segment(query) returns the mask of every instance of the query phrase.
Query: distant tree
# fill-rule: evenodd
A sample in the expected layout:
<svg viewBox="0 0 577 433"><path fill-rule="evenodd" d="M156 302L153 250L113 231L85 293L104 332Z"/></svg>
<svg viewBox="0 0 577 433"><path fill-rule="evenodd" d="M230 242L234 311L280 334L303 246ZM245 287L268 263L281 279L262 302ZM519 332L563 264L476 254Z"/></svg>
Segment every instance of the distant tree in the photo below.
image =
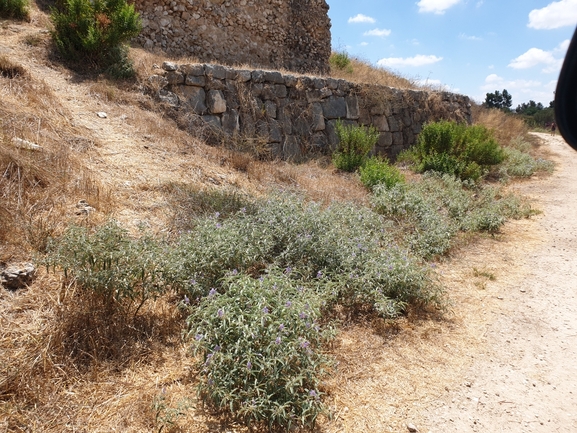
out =
<svg viewBox="0 0 577 433"><path fill-rule="evenodd" d="M517 106L515 112L523 117L527 124L531 127L545 127L553 122L555 117L554 112L554 101L550 102L548 107L545 107L541 102L537 103L531 99L528 103L523 103Z"/></svg>
<svg viewBox="0 0 577 433"><path fill-rule="evenodd" d="M538 111L540 111L544 109L544 107L542 103L536 103L535 101L531 100L527 103L524 103L520 105L518 105L515 111L519 114L527 115L531 116L535 115Z"/></svg>
<svg viewBox="0 0 577 433"><path fill-rule="evenodd" d="M510 111L510 107L512 106L512 96L505 88L501 93L497 90L493 93L487 93L485 101L483 105L488 108L493 108L500 109L506 111Z"/></svg>

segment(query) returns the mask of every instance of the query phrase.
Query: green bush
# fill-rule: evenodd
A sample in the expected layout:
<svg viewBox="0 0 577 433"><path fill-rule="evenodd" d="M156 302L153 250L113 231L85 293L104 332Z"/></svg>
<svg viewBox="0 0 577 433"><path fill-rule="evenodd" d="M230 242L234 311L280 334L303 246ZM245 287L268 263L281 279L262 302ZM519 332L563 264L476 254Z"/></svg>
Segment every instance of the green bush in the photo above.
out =
<svg viewBox="0 0 577 433"><path fill-rule="evenodd" d="M52 33L53 40L61 55L66 59L78 62L87 62L94 66L107 70L111 75L121 78L132 75L132 68L123 44L140 33L141 27L140 19L132 4L128 4L125 0L65 0L62 9L52 8L51 19L55 27Z"/></svg>
<svg viewBox="0 0 577 433"><path fill-rule="evenodd" d="M270 427L313 426L318 415L326 411L321 399L320 382L330 367L330 359L322 354L322 346L333 336L330 329L322 330L318 322L320 318L320 303L314 289L304 287L285 273L270 274L258 279L245 275L231 273L222 280L221 293L214 291L204 298L199 306L191 308L188 319L189 335L196 353L202 355L198 366L200 373L199 393L202 399L216 408L229 412L249 425L265 423Z"/></svg>
<svg viewBox="0 0 577 433"><path fill-rule="evenodd" d="M135 306L134 315L146 301L163 293L165 289L163 278L162 247L160 243L149 236L143 236L137 239L131 238L128 233L113 220L92 232L83 227L74 226L70 228L60 238L49 241L47 254L41 262L49 269L62 269L67 280L74 281L83 290L100 298L106 305L119 307L127 312Z"/></svg>
<svg viewBox="0 0 577 433"><path fill-rule="evenodd" d="M499 169L499 173L503 178L516 177L529 177L539 171L550 172L553 170L554 164L550 161L539 158L540 159L535 159L528 153L512 148L504 148L505 160Z"/></svg>
<svg viewBox="0 0 577 433"><path fill-rule="evenodd" d="M329 64L334 68L350 73L354 72L352 67L351 62L347 52L333 52L329 59Z"/></svg>
<svg viewBox="0 0 577 433"><path fill-rule="evenodd" d="M333 163L339 169L345 171L352 172L358 169L365 161L369 152L373 149L379 138L379 133L375 127L368 127L352 125L345 125L339 121L336 124L336 131L339 141L338 147L333 154Z"/></svg>
<svg viewBox="0 0 577 433"><path fill-rule="evenodd" d="M326 303L345 305L353 312L360 308L378 311L388 317L398 315L409 302L438 303L437 289L416 259L396 249L384 247L393 241L384 229L382 218L371 210L348 205L335 204L325 209L314 203L305 203L292 196L280 196L258 204L255 213L240 212L224 220L219 214L199 221L194 231L184 236L167 261L175 268L168 277L172 286L181 288L192 301L202 298L213 288L218 289L222 278L234 270L240 273L248 273L257 277L270 268L290 269L294 278L298 277L304 283L315 279L321 274L326 287L341 287L344 291L335 299L331 298L333 289L327 290Z"/></svg>
<svg viewBox="0 0 577 433"><path fill-rule="evenodd" d="M377 157L373 157L366 160L365 164L360 167L360 179L364 186L372 190L376 185L383 184L388 188L390 188L399 183L404 182L404 177L400 172L398 168L390 164L387 160L381 159Z"/></svg>
<svg viewBox="0 0 577 433"><path fill-rule="evenodd" d="M481 125L468 126L454 122L446 121L428 123L419 135L416 147L404 155L402 159L414 161L419 172L432 171L449 174L464 179L477 180L487 172L489 166L500 164L505 158L504 152L494 138L491 131Z"/></svg>
<svg viewBox="0 0 577 433"><path fill-rule="evenodd" d="M5 18L13 18L23 20L27 20L29 17L29 5L28 0L0 0L0 17Z"/></svg>
<svg viewBox="0 0 577 433"><path fill-rule="evenodd" d="M416 255L426 258L443 254L450 248L457 233L461 231L497 233L507 219L526 217L532 212L512 195L503 195L498 188L475 185L472 180L464 181L447 174L426 173L420 182L401 184L389 189L383 186L376 186L372 199L373 207L398 227L399 236Z"/></svg>

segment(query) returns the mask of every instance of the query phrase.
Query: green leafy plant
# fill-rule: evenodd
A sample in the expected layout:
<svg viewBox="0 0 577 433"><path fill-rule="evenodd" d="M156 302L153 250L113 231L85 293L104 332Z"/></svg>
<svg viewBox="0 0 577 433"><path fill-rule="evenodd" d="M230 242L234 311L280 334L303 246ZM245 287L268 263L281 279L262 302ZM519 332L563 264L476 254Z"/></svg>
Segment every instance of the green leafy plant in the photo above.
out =
<svg viewBox="0 0 577 433"><path fill-rule="evenodd" d="M5 18L13 18L23 20L29 19L30 13L29 8L29 4L28 0L0 0L0 17Z"/></svg>
<svg viewBox="0 0 577 433"><path fill-rule="evenodd" d="M332 336L331 330L319 327L320 304L314 290L304 287L284 273L269 274L258 279L245 275L232 273L225 278L219 291L214 291L204 298L198 308L193 308L187 321L190 329L189 334L196 354L201 356L198 368L201 373L199 392L202 399L216 408L230 413L248 424L266 423L271 427L313 426L318 416L327 411L321 399L320 381L330 369L331 363L329 358L323 354L322 347Z"/></svg>
<svg viewBox="0 0 577 433"><path fill-rule="evenodd" d="M352 125L345 125L339 121L336 124L336 131L339 141L338 147L333 154L333 163L339 169L345 171L352 172L358 169L365 161L369 152L373 149L379 138L379 133L375 127L368 127Z"/></svg>
<svg viewBox="0 0 577 433"><path fill-rule="evenodd" d="M403 159L413 161L418 172L433 171L449 174L464 179L477 180L488 171L488 167L499 164L505 159L505 153L494 138L491 131L482 125L469 126L450 121L442 121L426 124L419 136L415 148L404 155Z"/></svg>
<svg viewBox="0 0 577 433"><path fill-rule="evenodd" d="M390 188L399 183L403 183L405 181L404 177L400 172L398 168L390 164L387 160L376 157L373 157L366 160L363 166L360 167L360 179L364 186L372 190L376 185L383 184L388 188Z"/></svg>
<svg viewBox="0 0 577 433"><path fill-rule="evenodd" d="M176 407L171 407L166 400L166 391L163 389L161 393L153 398L152 407L155 414L155 421L158 428L157 433L161 433L165 428L169 429L175 425L179 417L184 416L189 408L192 406L191 402L187 399L179 401Z"/></svg>
<svg viewBox="0 0 577 433"><path fill-rule="evenodd" d="M118 306L127 312L134 306L133 314L136 315L146 301L163 293L165 289L161 256L163 257L161 244L149 236L144 235L137 239L131 238L126 230L122 228L113 220L92 232L83 227L75 226L70 228L60 237L49 242L46 256L40 261L49 269L62 269L65 278L76 283L80 288L101 299L103 303L109 306Z"/></svg>
<svg viewBox="0 0 577 433"><path fill-rule="evenodd" d="M372 200L375 210L383 215L398 227L400 237L415 254L426 258L445 253L452 245L453 240L459 231L496 233L508 218L521 218L531 214L531 210L518 199L511 195L502 194L498 188L476 185L472 180L464 181L447 174L426 173L421 181L413 183L399 184L389 189L382 185L375 187Z"/></svg>
<svg viewBox="0 0 577 433"><path fill-rule="evenodd" d="M124 0L66 0L61 9L56 8L52 9L51 17L54 27L52 38L58 50L65 59L80 62L88 62L94 66L107 70L111 75L121 78L128 76L132 73L132 68L124 45L129 39L138 35L141 29L140 18L133 5Z"/></svg>
<svg viewBox="0 0 577 433"><path fill-rule="evenodd" d="M338 70L345 71L352 74L353 70L352 65L348 53L344 52L333 52L329 59L329 64L334 68Z"/></svg>

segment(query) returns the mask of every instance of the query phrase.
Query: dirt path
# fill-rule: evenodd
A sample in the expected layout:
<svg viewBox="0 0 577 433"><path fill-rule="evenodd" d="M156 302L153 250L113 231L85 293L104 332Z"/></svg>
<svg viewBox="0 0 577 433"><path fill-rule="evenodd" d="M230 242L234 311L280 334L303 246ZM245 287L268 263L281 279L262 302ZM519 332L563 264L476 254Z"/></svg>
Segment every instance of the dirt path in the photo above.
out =
<svg viewBox="0 0 577 433"><path fill-rule="evenodd" d="M441 396L422 413L423 423L429 427L420 431L444 432L577 432L577 200L577 154L560 138L539 134L548 144L558 165L553 176L544 181L526 183L518 187L519 191L536 198L543 213L532 226L531 236L518 236L515 241L506 243L497 256L510 261L510 279L501 284L499 278L487 288L488 309L483 310L485 303L478 305L480 314L485 315L484 348L465 372L465 381L453 391Z"/></svg>

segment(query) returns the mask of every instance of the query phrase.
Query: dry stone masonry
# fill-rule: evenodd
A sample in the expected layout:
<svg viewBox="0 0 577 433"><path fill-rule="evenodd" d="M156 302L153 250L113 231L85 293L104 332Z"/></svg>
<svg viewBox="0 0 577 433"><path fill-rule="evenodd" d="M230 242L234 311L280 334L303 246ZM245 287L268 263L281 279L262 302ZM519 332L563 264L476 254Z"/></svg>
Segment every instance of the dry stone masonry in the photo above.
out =
<svg viewBox="0 0 577 433"><path fill-rule="evenodd" d="M374 125L381 135L374 152L394 158L399 152L415 143L417 135L425 122L442 119L448 119L471 122L470 102L468 97L446 92L433 92L395 89L383 86L351 83L341 79L286 74L276 71L240 69L211 64L176 64L165 61L161 71L149 78L151 85L158 89L158 97L182 113L190 114L196 122L191 122L192 128L202 129L202 125L226 137L261 137L269 146L274 156L286 159L299 159L304 153L317 151L328 152L336 147L338 143L335 127L337 121L355 125Z"/></svg>
<svg viewBox="0 0 577 433"><path fill-rule="evenodd" d="M301 72L326 73L331 52L330 20L328 16L328 4L323 0L136 0L135 5L142 18L143 30L137 40L148 49L158 48L172 55L197 57L200 61L231 65L248 64L254 67L291 70Z"/></svg>

